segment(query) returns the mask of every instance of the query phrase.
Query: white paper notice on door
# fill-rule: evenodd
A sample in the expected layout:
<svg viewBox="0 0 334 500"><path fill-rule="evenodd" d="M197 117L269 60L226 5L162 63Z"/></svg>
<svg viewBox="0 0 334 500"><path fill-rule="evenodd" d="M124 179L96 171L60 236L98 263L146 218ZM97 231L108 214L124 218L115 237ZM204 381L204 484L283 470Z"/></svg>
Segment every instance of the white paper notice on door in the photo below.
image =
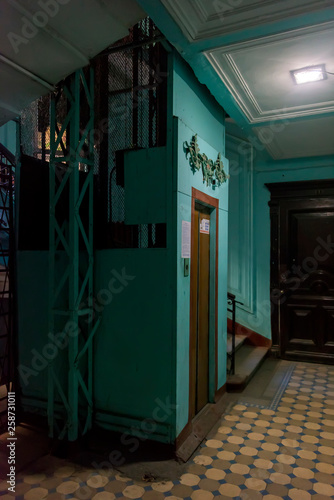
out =
<svg viewBox="0 0 334 500"><path fill-rule="evenodd" d="M190 258L191 244L191 223L187 221L182 221L182 247L181 254L182 258Z"/></svg>
<svg viewBox="0 0 334 500"><path fill-rule="evenodd" d="M209 234L210 232L210 220L206 219L202 219L200 223L200 233Z"/></svg>

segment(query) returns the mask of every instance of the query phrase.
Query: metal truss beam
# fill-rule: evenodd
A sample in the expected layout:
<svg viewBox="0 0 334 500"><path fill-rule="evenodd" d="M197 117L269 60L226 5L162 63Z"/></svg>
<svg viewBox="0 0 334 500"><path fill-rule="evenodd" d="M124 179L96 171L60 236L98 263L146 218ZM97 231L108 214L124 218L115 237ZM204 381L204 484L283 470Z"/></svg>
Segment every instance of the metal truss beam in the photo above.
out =
<svg viewBox="0 0 334 500"><path fill-rule="evenodd" d="M8 424L7 402L8 396L8 392L13 391L15 387L14 381L15 377L14 362L15 355L14 328L14 285L15 281L14 272L15 267L14 263L15 259L14 230L14 187L15 165L15 157L4 146L0 144L0 347L0 432L7 430Z"/></svg>
<svg viewBox="0 0 334 500"><path fill-rule="evenodd" d="M94 83L93 68L86 71L79 70L65 83L60 91L53 97L51 105L50 148L50 217L49 250L50 256L49 279L49 330L55 343L55 356L49 364L48 377L48 419L50 436L75 441L92 427L93 398L93 338L98 326L99 319L94 320L93 303L93 171ZM60 121L58 107L61 95L67 102L67 113Z"/></svg>

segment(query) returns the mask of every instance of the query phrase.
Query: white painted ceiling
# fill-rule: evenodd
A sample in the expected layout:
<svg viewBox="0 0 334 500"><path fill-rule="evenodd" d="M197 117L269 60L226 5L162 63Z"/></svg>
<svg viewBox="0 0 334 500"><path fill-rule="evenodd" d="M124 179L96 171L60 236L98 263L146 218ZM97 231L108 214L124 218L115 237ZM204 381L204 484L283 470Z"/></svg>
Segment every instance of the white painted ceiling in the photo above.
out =
<svg viewBox="0 0 334 500"><path fill-rule="evenodd" d="M320 156L324 155L324 151L328 154L334 154L334 143L333 139L334 125L334 116L328 115L329 116L319 118L315 117L311 119L292 122L285 125L277 122L273 125L269 125L253 128L261 143L265 145L267 150L274 159L287 159L292 158Z"/></svg>
<svg viewBox="0 0 334 500"><path fill-rule="evenodd" d="M225 108L223 96L227 90L237 107L236 113L231 106L228 113L241 126L255 133L259 138L267 136L271 126L271 139L269 144L264 141L267 150L274 159L291 158L334 154L334 74L323 81L298 85L293 82L290 71L312 65L325 64L328 72L334 73L334 31L333 0L327 1L284 0L280 1L234 0L160 0L187 40L183 52L189 55L189 62L196 59L195 54L205 56L208 64L219 78L220 84L212 83L212 73L203 71L200 78ZM272 134L273 126L278 123L284 126L279 128ZM328 17L323 14L327 11L332 14ZM323 13L320 23L318 13Z"/></svg>
<svg viewBox="0 0 334 500"><path fill-rule="evenodd" d="M25 106L37 97L50 91L56 83L79 67L85 66L93 56L128 33L128 29L146 15L139 3L193 67L201 82L206 84L216 98L241 128L262 138L267 137L277 123L281 124L268 144L263 142L273 159L334 154L334 75L329 75L325 81L296 86L292 81L290 70L321 63L326 64L327 71L334 73L334 0L181 0L0 0L0 125L17 116ZM175 43L168 35L169 15L184 36L184 42L179 38ZM166 8L162 14L157 15L159 6ZM217 77L213 84L212 73Z"/></svg>
<svg viewBox="0 0 334 500"><path fill-rule="evenodd" d="M290 70L326 63L326 69L334 74L334 22L323 24L320 31L318 27L305 28L282 34L274 35L219 48L206 52L207 57L230 91L240 102L240 106L251 123L274 120L280 118L291 118L334 111L334 79L330 77L326 80L302 85L296 85L291 77Z"/></svg>
<svg viewBox="0 0 334 500"><path fill-rule="evenodd" d="M0 0L0 125L13 118L17 117L25 106L38 97L52 90L54 85L77 69L88 64L90 59L111 44L128 34L128 29L146 15L134 0Z"/></svg>

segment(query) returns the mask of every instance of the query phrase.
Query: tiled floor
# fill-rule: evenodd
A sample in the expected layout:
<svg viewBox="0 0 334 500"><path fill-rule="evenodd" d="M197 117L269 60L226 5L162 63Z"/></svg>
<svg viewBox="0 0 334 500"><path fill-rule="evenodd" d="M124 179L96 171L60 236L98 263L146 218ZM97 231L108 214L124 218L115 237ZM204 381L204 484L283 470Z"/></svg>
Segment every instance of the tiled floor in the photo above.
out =
<svg viewBox="0 0 334 500"><path fill-rule="evenodd" d="M297 363L280 400L268 408L249 406L244 401L235 404L211 433L179 480L151 483L134 481L110 470L87 469L71 464L62 465L54 470L46 457L35 474L18 474L16 495L8 494L4 481L0 486L0 494L4 500L14 496L18 499L35 500L46 498L50 500L73 498L84 500L112 500L116 498L152 500L170 499L205 500L240 498L244 500L280 500L325 500L334 497L334 367L319 365Z"/></svg>

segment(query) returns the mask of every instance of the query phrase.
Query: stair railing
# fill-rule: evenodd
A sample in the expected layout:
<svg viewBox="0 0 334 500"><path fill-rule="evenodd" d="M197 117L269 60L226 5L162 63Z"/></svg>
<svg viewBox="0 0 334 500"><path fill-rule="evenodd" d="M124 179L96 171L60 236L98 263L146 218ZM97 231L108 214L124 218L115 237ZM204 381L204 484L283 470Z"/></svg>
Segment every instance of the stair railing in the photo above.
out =
<svg viewBox="0 0 334 500"><path fill-rule="evenodd" d="M231 293L228 292L227 296L227 300L228 304L232 307L228 307L227 310L232 313L232 330L231 334L232 338L232 348L231 353L227 353L227 356L230 361L230 364L229 375L234 375L235 373L235 336L236 314L236 304L244 305L239 301L237 301L235 295Z"/></svg>

